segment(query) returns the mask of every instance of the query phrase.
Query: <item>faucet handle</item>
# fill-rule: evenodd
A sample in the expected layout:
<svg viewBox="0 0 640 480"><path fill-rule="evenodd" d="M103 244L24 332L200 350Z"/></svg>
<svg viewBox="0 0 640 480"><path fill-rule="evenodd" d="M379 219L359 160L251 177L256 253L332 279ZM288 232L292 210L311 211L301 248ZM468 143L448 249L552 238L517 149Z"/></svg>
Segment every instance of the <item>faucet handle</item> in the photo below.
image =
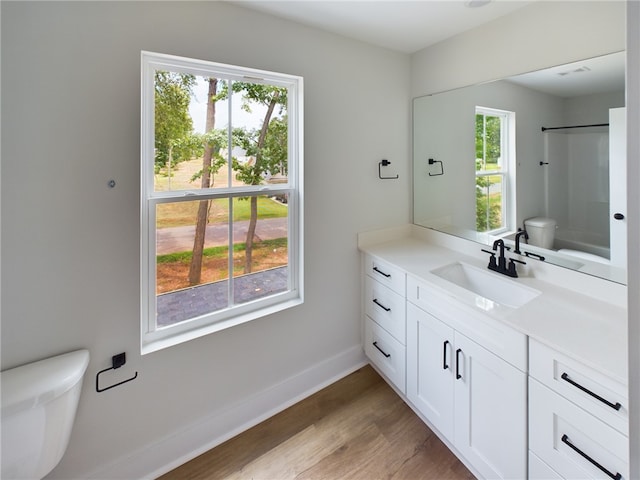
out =
<svg viewBox="0 0 640 480"><path fill-rule="evenodd" d="M512 258L509 258L509 261L507 275L514 278L517 278L518 276L515 263L525 264L526 266L526 262Z"/></svg>
<svg viewBox="0 0 640 480"><path fill-rule="evenodd" d="M495 256L496 252L494 251L490 251L485 249L481 249L482 252L488 253L491 255L490 258L488 268L493 269L497 268L496 258Z"/></svg>

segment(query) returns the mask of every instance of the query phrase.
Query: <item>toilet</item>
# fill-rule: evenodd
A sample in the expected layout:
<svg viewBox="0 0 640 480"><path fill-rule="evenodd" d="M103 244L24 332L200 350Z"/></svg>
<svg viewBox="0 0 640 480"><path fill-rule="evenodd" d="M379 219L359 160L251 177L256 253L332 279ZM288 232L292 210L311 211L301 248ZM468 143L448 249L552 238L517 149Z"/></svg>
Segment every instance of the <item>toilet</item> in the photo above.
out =
<svg viewBox="0 0 640 480"><path fill-rule="evenodd" d="M554 219L543 217L535 217L524 220L525 229L528 235L528 244L552 250L554 242L556 223Z"/></svg>
<svg viewBox="0 0 640 480"><path fill-rule="evenodd" d="M66 450L74 421L82 387L83 376L89 363L89 351L79 350L0 372L1 396L2 449L0 479L40 479L47 475L59 462Z"/></svg>

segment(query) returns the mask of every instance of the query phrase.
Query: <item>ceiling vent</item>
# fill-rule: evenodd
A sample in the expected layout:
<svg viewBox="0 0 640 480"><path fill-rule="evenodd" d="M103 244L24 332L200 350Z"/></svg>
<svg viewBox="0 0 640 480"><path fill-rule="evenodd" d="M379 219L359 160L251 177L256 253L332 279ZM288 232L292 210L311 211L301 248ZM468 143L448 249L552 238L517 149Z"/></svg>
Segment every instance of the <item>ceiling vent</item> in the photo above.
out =
<svg viewBox="0 0 640 480"><path fill-rule="evenodd" d="M589 67L583 66L576 69L568 71L562 72L557 73L558 76L565 76L576 73L580 73L592 71Z"/></svg>

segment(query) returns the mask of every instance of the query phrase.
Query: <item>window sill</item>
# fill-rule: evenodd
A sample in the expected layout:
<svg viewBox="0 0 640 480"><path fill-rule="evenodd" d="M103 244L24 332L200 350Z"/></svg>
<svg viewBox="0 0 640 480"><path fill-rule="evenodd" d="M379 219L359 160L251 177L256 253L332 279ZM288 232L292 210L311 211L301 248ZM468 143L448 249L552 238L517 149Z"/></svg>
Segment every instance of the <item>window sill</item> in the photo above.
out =
<svg viewBox="0 0 640 480"><path fill-rule="evenodd" d="M144 333L142 337L141 354L144 355L158 351L177 345L248 322L303 304L303 300L300 296L292 299L277 303L263 308L238 315L210 324L182 332L173 334L164 338L145 341Z"/></svg>

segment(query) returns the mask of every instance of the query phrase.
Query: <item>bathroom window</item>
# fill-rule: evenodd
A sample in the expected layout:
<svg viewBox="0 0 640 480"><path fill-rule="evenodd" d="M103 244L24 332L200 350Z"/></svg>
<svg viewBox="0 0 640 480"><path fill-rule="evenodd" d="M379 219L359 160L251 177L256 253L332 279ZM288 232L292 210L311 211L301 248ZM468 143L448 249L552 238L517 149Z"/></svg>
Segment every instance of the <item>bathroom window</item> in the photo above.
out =
<svg viewBox="0 0 640 480"><path fill-rule="evenodd" d="M302 77L146 52L142 52L141 173L141 353L147 353L258 318L303 303L302 230Z"/></svg>
<svg viewBox="0 0 640 480"><path fill-rule="evenodd" d="M516 208L512 208L515 195L512 186L516 184L510 179L514 171L515 157L515 113L482 107L476 107L475 126L476 225L477 232L499 233L510 229L512 222L509 216Z"/></svg>

